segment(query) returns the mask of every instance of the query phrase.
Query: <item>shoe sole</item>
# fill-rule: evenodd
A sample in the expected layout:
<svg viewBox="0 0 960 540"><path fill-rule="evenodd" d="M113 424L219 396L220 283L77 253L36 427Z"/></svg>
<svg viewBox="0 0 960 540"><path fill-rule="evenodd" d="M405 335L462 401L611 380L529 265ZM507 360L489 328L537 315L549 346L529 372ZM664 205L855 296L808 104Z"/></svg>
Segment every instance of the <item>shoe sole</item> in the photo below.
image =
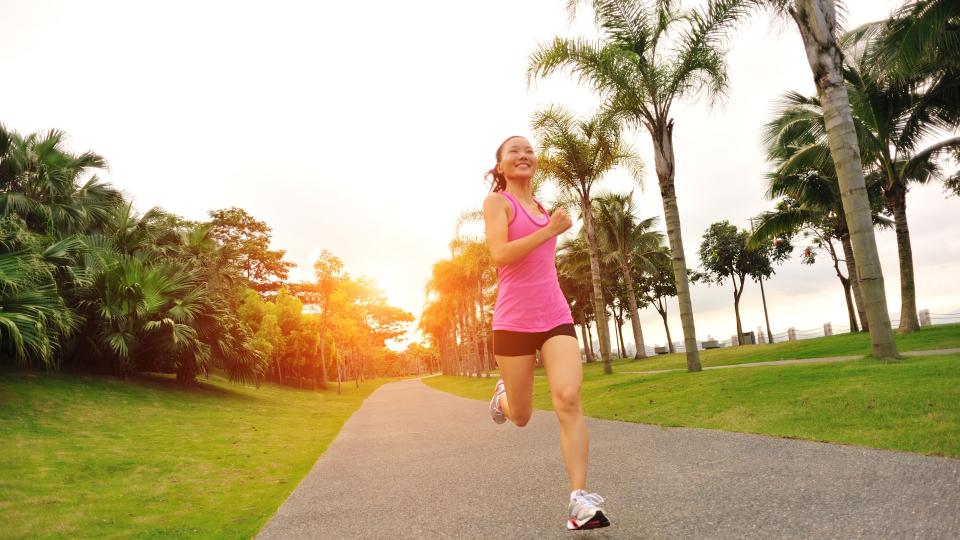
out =
<svg viewBox="0 0 960 540"><path fill-rule="evenodd" d="M597 511L594 515L585 522L581 524L576 519L569 519L567 522L567 530L586 530L606 527L610 525L609 520L604 515L602 511Z"/></svg>

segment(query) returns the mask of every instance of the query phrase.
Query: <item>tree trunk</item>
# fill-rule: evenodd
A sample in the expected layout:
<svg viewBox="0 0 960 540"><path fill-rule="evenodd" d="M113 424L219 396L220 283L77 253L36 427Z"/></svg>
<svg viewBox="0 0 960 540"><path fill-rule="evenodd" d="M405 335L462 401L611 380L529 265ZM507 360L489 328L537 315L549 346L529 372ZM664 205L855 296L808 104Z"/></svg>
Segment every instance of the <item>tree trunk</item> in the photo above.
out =
<svg viewBox="0 0 960 540"><path fill-rule="evenodd" d="M843 288L848 312L848 316L851 329L852 333L857 324L851 295L851 284L849 279L846 279L841 276L840 278Z"/></svg>
<svg viewBox="0 0 960 540"><path fill-rule="evenodd" d="M671 261L676 283L677 294L684 337L687 365L688 372L698 372L702 369L696 342L696 332L681 231L681 224L674 183L675 169L675 159L672 141L673 120L648 127L653 138L655 163L661 194L671 254Z"/></svg>
<svg viewBox="0 0 960 540"><path fill-rule="evenodd" d="M617 322L617 341L618 349L620 353L620 358L621 360L627 357L627 346L623 342L623 317L618 317L614 314L614 318Z"/></svg>
<svg viewBox="0 0 960 540"><path fill-rule="evenodd" d="M765 319L766 327L767 332L768 344L773 344L773 337L770 324L767 305L763 283L762 276L759 280L759 284L760 286Z"/></svg>
<svg viewBox="0 0 960 540"><path fill-rule="evenodd" d="M593 299L600 349L600 357L603 362L603 374L612 374L612 368L610 361L610 337L607 316L602 288L600 268L600 260L599 250L593 223L591 201L585 197L581 202L581 208L587 240L589 253L593 293Z"/></svg>
<svg viewBox="0 0 960 540"><path fill-rule="evenodd" d="M342 392L341 388L342 384L342 354L338 351L336 355L337 379L337 391L339 396Z"/></svg>
<svg viewBox="0 0 960 540"><path fill-rule="evenodd" d="M914 332L920 328L916 304L916 293L911 243L906 211L906 189L901 183L897 183L885 191L888 206L894 215L900 274L901 305L899 330L903 332Z"/></svg>
<svg viewBox="0 0 960 540"><path fill-rule="evenodd" d="M864 304L860 284L856 279L856 270L852 247L850 242L849 235L845 233L840 238L841 243L844 254L848 275L850 282L849 286L852 290L860 325L858 327L856 318L851 318L851 332L868 331L868 326Z"/></svg>
<svg viewBox="0 0 960 540"><path fill-rule="evenodd" d="M320 355L321 367L321 373L322 383L321 387L325 389L327 384L327 374L325 356L325 340L321 331Z"/></svg>
<svg viewBox="0 0 960 540"><path fill-rule="evenodd" d="M581 333L583 337L584 348L584 352L586 359L586 363L593 363L594 359L591 348L589 346L588 332L586 323L581 323Z"/></svg>
<svg viewBox="0 0 960 540"><path fill-rule="evenodd" d="M623 265L621 268L625 285L627 289L627 299L633 335L635 343L636 351L634 355L634 359L646 358L644 338L639 320L639 311L633 281L627 265Z"/></svg>
<svg viewBox="0 0 960 540"><path fill-rule="evenodd" d="M595 359L596 355L595 351L593 347L592 334L591 328L589 323L585 326L587 327L588 337L587 345L588 345L590 352L590 356Z"/></svg>
<svg viewBox="0 0 960 540"><path fill-rule="evenodd" d="M665 330L668 343L668 350L672 353L676 353L675 347L673 343L669 328L667 314L665 310L660 312L663 322Z"/></svg>
<svg viewBox="0 0 960 540"><path fill-rule="evenodd" d="M840 269L838 256L831 241L827 241L828 252L832 259L836 275L841 282L844 289L844 293L848 311L848 316L850 320L851 332L856 326L856 318L854 317L853 306L850 296L851 283L850 279L844 276Z"/></svg>
<svg viewBox="0 0 960 540"><path fill-rule="evenodd" d="M483 295L482 273L480 278L478 278L478 285L477 302L479 314L478 330L479 330L479 348L484 371L484 377L489 378L490 374L489 372L491 363L487 348L486 337L486 325L483 319L484 310Z"/></svg>
<svg viewBox="0 0 960 540"><path fill-rule="evenodd" d="M740 288L738 289L736 281L738 277L734 275L730 277L733 282L734 288L734 302L736 322L737 338L737 345L744 345L743 340L743 332L739 309L739 301L742 294L743 281L741 281Z"/></svg>
<svg viewBox="0 0 960 540"><path fill-rule="evenodd" d="M861 282L871 337L872 355L881 359L896 359L898 355L889 318L882 274L874 233L871 209L865 186L857 136L852 119L848 96L842 75L842 56L836 41L836 24L834 0L795 0L790 12L798 26L821 102L831 155L834 161L846 220L856 261L857 279Z"/></svg>

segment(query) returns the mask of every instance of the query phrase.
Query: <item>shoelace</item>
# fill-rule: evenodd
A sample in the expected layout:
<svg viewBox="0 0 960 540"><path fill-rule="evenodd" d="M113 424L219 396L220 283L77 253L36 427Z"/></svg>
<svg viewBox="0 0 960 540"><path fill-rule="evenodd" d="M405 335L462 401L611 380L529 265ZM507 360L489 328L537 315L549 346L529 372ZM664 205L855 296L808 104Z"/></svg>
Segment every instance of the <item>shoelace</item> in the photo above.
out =
<svg viewBox="0 0 960 540"><path fill-rule="evenodd" d="M603 497L596 493L582 493L576 496L576 498L582 501L585 501L590 504L594 506L601 506L604 502Z"/></svg>

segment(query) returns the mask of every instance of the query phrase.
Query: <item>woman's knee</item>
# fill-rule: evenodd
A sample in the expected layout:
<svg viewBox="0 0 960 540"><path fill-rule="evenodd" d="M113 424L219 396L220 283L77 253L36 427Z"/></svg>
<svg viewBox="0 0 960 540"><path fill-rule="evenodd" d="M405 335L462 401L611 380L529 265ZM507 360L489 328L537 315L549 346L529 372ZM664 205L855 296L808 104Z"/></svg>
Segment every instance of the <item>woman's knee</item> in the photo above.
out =
<svg viewBox="0 0 960 540"><path fill-rule="evenodd" d="M529 422L532 416L532 410L530 409L520 411L511 411L511 421L518 427L522 427L526 426Z"/></svg>
<svg viewBox="0 0 960 540"><path fill-rule="evenodd" d="M561 414L567 414L580 412L581 401L580 398L580 389L579 385L570 385L553 392L552 399L555 410Z"/></svg>

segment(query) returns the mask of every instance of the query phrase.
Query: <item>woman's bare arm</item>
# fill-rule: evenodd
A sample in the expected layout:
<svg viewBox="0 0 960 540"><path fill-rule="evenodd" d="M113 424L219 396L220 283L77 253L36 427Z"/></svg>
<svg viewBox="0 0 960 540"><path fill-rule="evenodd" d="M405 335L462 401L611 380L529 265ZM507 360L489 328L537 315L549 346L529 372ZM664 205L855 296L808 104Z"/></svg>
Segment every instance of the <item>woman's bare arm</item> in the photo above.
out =
<svg viewBox="0 0 960 540"><path fill-rule="evenodd" d="M484 201L483 208L487 243L494 265L499 267L515 263L520 260L544 242L570 228L572 221L564 209L560 208L551 214L548 225L527 236L508 242L508 230L510 204L504 197L492 192Z"/></svg>

